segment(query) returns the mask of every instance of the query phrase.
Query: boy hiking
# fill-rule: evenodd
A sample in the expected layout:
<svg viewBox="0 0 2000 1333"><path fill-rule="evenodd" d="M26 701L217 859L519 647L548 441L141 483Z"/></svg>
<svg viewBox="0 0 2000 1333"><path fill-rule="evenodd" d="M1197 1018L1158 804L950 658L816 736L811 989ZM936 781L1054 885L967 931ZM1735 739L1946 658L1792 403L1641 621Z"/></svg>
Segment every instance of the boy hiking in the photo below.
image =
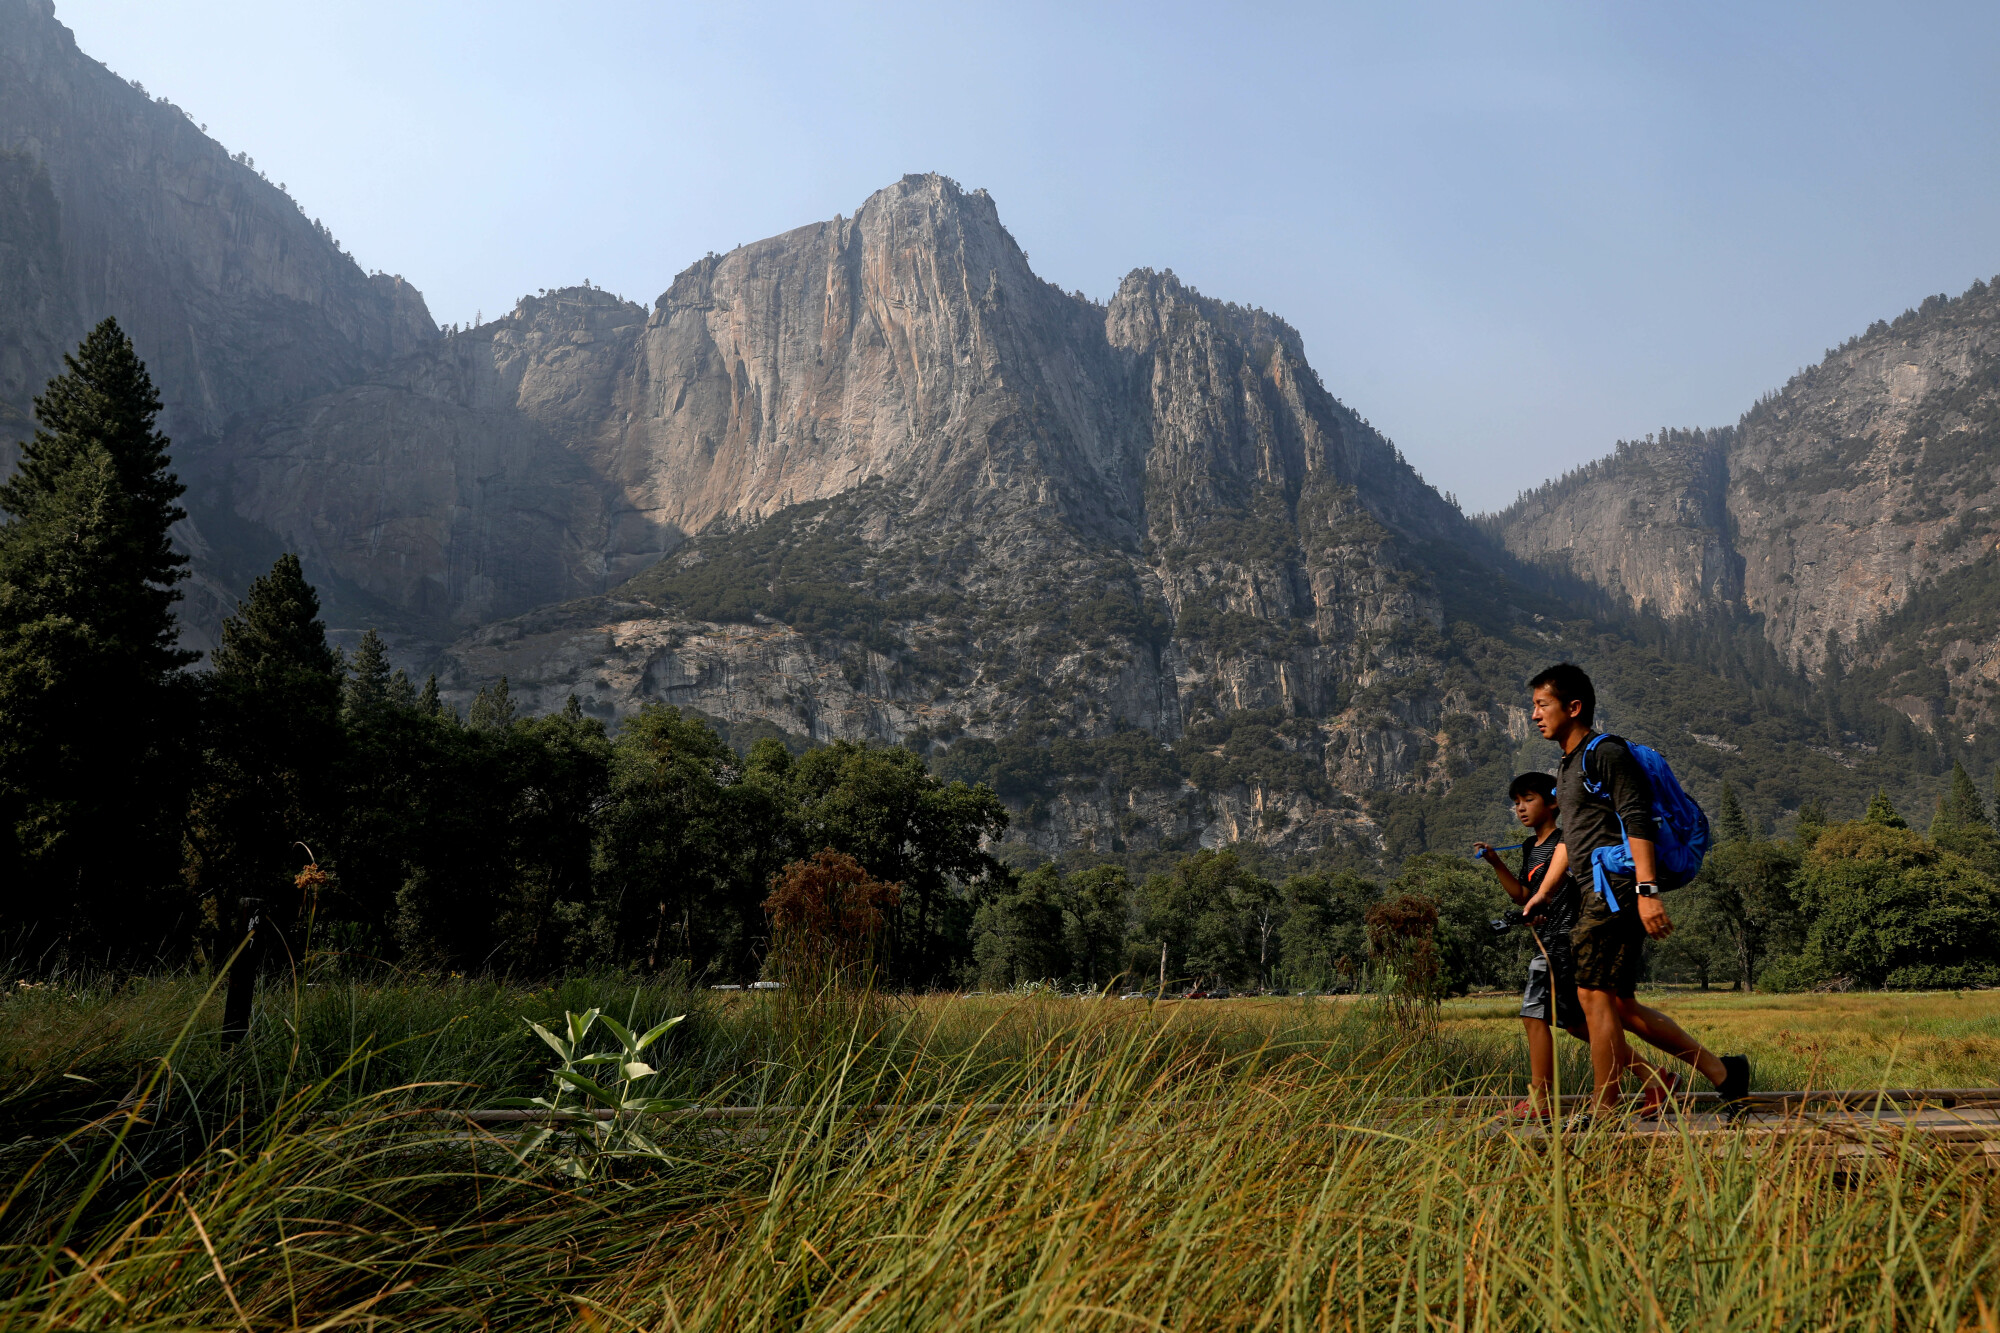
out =
<svg viewBox="0 0 2000 1333"><path fill-rule="evenodd" d="M1563 839L1558 825L1555 778L1543 772L1517 774L1510 784L1508 795L1518 821L1529 830L1518 874L1509 869L1497 850L1483 843L1474 843L1474 853L1485 859L1533 929L1537 950L1529 962L1521 1009L1530 1062L1530 1096L1515 1105L1504 1117L1511 1120L1545 1119L1550 1115L1555 1058L1552 1024L1587 1043L1590 1037L1576 991L1570 933L1580 910L1580 896L1574 880L1564 872L1550 873ZM1633 1055L1632 1066L1645 1080L1649 1109L1663 1099L1672 1078Z"/></svg>
<svg viewBox="0 0 2000 1333"><path fill-rule="evenodd" d="M1595 691L1589 676L1575 664L1561 662L1531 679L1532 717L1545 738L1557 743L1563 753L1555 781L1563 841L1548 874L1578 865L1582 903L1571 937L1578 994L1590 1034L1598 1113L1613 1109L1630 1050L1624 1035L1628 1029L1661 1050L1692 1065L1718 1089L1726 1104L1738 1102L1749 1091L1750 1067L1745 1055L1716 1056L1662 1013L1634 999L1646 937L1665 939L1674 929L1659 895L1652 790L1645 773L1621 739L1599 736L1594 727ZM1628 845L1632 871L1587 877L1596 851Z"/></svg>

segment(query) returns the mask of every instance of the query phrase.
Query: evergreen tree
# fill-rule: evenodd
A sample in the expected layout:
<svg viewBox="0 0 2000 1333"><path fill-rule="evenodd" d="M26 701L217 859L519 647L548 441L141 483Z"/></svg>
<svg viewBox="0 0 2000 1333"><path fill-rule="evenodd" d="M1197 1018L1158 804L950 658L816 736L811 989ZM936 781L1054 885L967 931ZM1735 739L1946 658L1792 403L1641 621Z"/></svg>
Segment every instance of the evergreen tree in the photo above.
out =
<svg viewBox="0 0 2000 1333"><path fill-rule="evenodd" d="M513 725L517 710L511 699L508 678L503 675L495 686L482 688L475 697L468 712L467 725L478 730L501 730Z"/></svg>
<svg viewBox="0 0 2000 1333"><path fill-rule="evenodd" d="M161 402L143 365L114 321L106 320L88 336L35 403L38 426L13 476L0 486L0 509L10 518L0 529L0 883L0 926L128 953L168 944L183 902L172 878L185 764L179 753L188 688L180 670L198 655L177 649L173 607L186 558L172 550L167 532L185 514L175 503L184 489L169 468L169 440L154 427Z"/></svg>
<svg viewBox="0 0 2000 1333"><path fill-rule="evenodd" d="M1806 848L1810 848L1827 827L1828 819L1823 801L1815 796L1802 803L1798 811L1796 829L1797 840Z"/></svg>
<svg viewBox="0 0 2000 1333"><path fill-rule="evenodd" d="M343 739L339 723L342 676L339 655L327 644L316 592L305 579L298 556L287 553L253 583L233 616L225 621L209 679L202 775L190 813L187 874L220 932L215 947L226 956L242 897L264 900L273 919L283 926L292 911L291 878L301 859L292 843L300 839L329 857L336 775Z"/></svg>
<svg viewBox="0 0 2000 1333"><path fill-rule="evenodd" d="M418 703L417 694L406 672L398 668L387 683L387 702L390 707L402 710L414 710Z"/></svg>
<svg viewBox="0 0 2000 1333"><path fill-rule="evenodd" d="M172 550L168 530L186 514L176 502L186 489L169 469L169 440L155 425L162 404L145 368L115 321L107 318L64 360L68 372L51 381L35 402L38 429L23 450L16 473L0 487L0 508L14 518L0 547L0 576L9 586L6 620L52 614L74 616L110 651L129 656L134 674L154 680L195 660L198 654L179 650L173 607L188 558ZM91 514L90 562L53 560L47 542L50 531L70 531L82 502Z"/></svg>
<svg viewBox="0 0 2000 1333"><path fill-rule="evenodd" d="M444 712L436 677L433 672L428 677L416 705L419 711L428 716L437 716Z"/></svg>
<svg viewBox="0 0 2000 1333"><path fill-rule="evenodd" d="M1955 762L1945 788L1940 794L1930 833L1934 838L1953 829L1972 827L1991 828L1991 821L1976 786L1961 762Z"/></svg>
<svg viewBox="0 0 2000 1333"><path fill-rule="evenodd" d="M1725 782L1722 787L1718 808L1717 828L1718 842L1723 843L1748 839L1753 835L1733 784Z"/></svg>
<svg viewBox="0 0 2000 1333"><path fill-rule="evenodd" d="M1989 877L2000 878L2000 836L1996 834L1977 788L1961 763L1955 764L1939 801L1929 834L1939 847L1962 856Z"/></svg>
<svg viewBox="0 0 2000 1333"><path fill-rule="evenodd" d="M349 664L344 692L344 707L349 716L361 716L388 706L391 701L392 679L385 648L377 631L371 627L364 635Z"/></svg>
<svg viewBox="0 0 2000 1333"><path fill-rule="evenodd" d="M1908 824L1896 810L1883 789L1878 789L1870 802L1864 818L1864 822L1900 829L1908 829Z"/></svg>

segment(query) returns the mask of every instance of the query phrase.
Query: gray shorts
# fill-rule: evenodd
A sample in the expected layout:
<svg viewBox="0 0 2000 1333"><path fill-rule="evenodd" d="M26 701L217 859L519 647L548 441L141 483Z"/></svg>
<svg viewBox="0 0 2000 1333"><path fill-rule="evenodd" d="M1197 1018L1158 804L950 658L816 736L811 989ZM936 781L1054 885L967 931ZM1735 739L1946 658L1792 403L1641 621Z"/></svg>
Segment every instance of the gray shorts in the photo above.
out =
<svg viewBox="0 0 2000 1333"><path fill-rule="evenodd" d="M1574 970L1569 964L1568 950L1551 950L1548 960L1538 954L1530 960L1520 1013L1522 1017L1539 1019L1566 1030L1586 1031L1586 1021L1576 994ZM1556 986L1551 986L1550 960L1555 961ZM1554 990L1554 1013L1551 1017L1551 991Z"/></svg>

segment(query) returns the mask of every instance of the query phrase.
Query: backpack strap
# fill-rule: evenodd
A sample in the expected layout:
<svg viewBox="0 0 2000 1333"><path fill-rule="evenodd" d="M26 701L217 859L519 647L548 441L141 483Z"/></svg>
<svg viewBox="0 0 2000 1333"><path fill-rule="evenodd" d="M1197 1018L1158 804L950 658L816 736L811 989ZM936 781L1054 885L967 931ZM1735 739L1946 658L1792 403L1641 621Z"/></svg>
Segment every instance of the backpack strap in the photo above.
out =
<svg viewBox="0 0 2000 1333"><path fill-rule="evenodd" d="M1581 761L1582 766L1583 784L1587 792L1598 799L1605 800L1611 799L1607 780L1593 779L1590 775L1590 762L1597 746L1607 740L1619 739L1607 733L1598 733L1586 743Z"/></svg>
<svg viewBox="0 0 2000 1333"><path fill-rule="evenodd" d="M1590 857L1594 888L1602 896L1613 914L1622 910L1609 884L1607 873L1631 873L1632 863L1628 839L1623 838L1623 825L1620 817L1621 841L1617 846L1598 848ZM1607 733L1599 733L1587 741L1581 762L1584 789L1599 800L1610 800L1608 779L1593 779L1590 775L1590 761L1597 746L1606 740L1619 739Z"/></svg>

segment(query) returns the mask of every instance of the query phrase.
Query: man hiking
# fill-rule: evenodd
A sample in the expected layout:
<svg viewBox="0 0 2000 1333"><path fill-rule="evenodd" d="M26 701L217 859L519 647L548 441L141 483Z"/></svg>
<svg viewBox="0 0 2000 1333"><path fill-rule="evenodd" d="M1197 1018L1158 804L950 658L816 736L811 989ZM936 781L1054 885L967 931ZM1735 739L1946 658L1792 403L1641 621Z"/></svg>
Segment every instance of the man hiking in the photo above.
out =
<svg viewBox="0 0 2000 1333"><path fill-rule="evenodd" d="M1495 848L1476 842L1473 850L1493 868L1503 888L1518 905L1533 930L1537 949L1529 961L1521 1011L1530 1064L1529 1094L1505 1115L1508 1120L1546 1119L1551 1112L1555 1058L1552 1026L1558 1026L1588 1044L1590 1037L1575 985L1570 935L1580 910L1580 896L1573 878L1565 873L1549 874L1563 841L1558 824L1555 779L1544 772L1519 773L1510 783L1508 796L1518 821L1529 830L1518 874L1510 870ZM1663 1099L1672 1079L1632 1053L1632 1067L1645 1079L1649 1108Z"/></svg>
<svg viewBox="0 0 2000 1333"><path fill-rule="evenodd" d="M1561 662L1531 679L1532 716L1543 736L1559 745L1563 754L1555 780L1563 844L1548 872L1593 866L1592 853L1624 843L1630 850L1632 873L1605 873L1602 892L1593 883L1582 885L1582 906L1571 936L1578 993L1590 1034L1598 1113L1615 1107L1621 1076L1629 1060L1628 1029L1661 1050L1692 1065L1718 1089L1726 1104L1738 1102L1749 1091L1750 1067L1745 1055L1716 1056L1662 1012L1636 1002L1645 938L1665 939L1673 928L1661 899L1656 874L1653 794L1647 777L1622 740L1608 736L1593 746L1595 693L1590 677L1575 664Z"/></svg>

